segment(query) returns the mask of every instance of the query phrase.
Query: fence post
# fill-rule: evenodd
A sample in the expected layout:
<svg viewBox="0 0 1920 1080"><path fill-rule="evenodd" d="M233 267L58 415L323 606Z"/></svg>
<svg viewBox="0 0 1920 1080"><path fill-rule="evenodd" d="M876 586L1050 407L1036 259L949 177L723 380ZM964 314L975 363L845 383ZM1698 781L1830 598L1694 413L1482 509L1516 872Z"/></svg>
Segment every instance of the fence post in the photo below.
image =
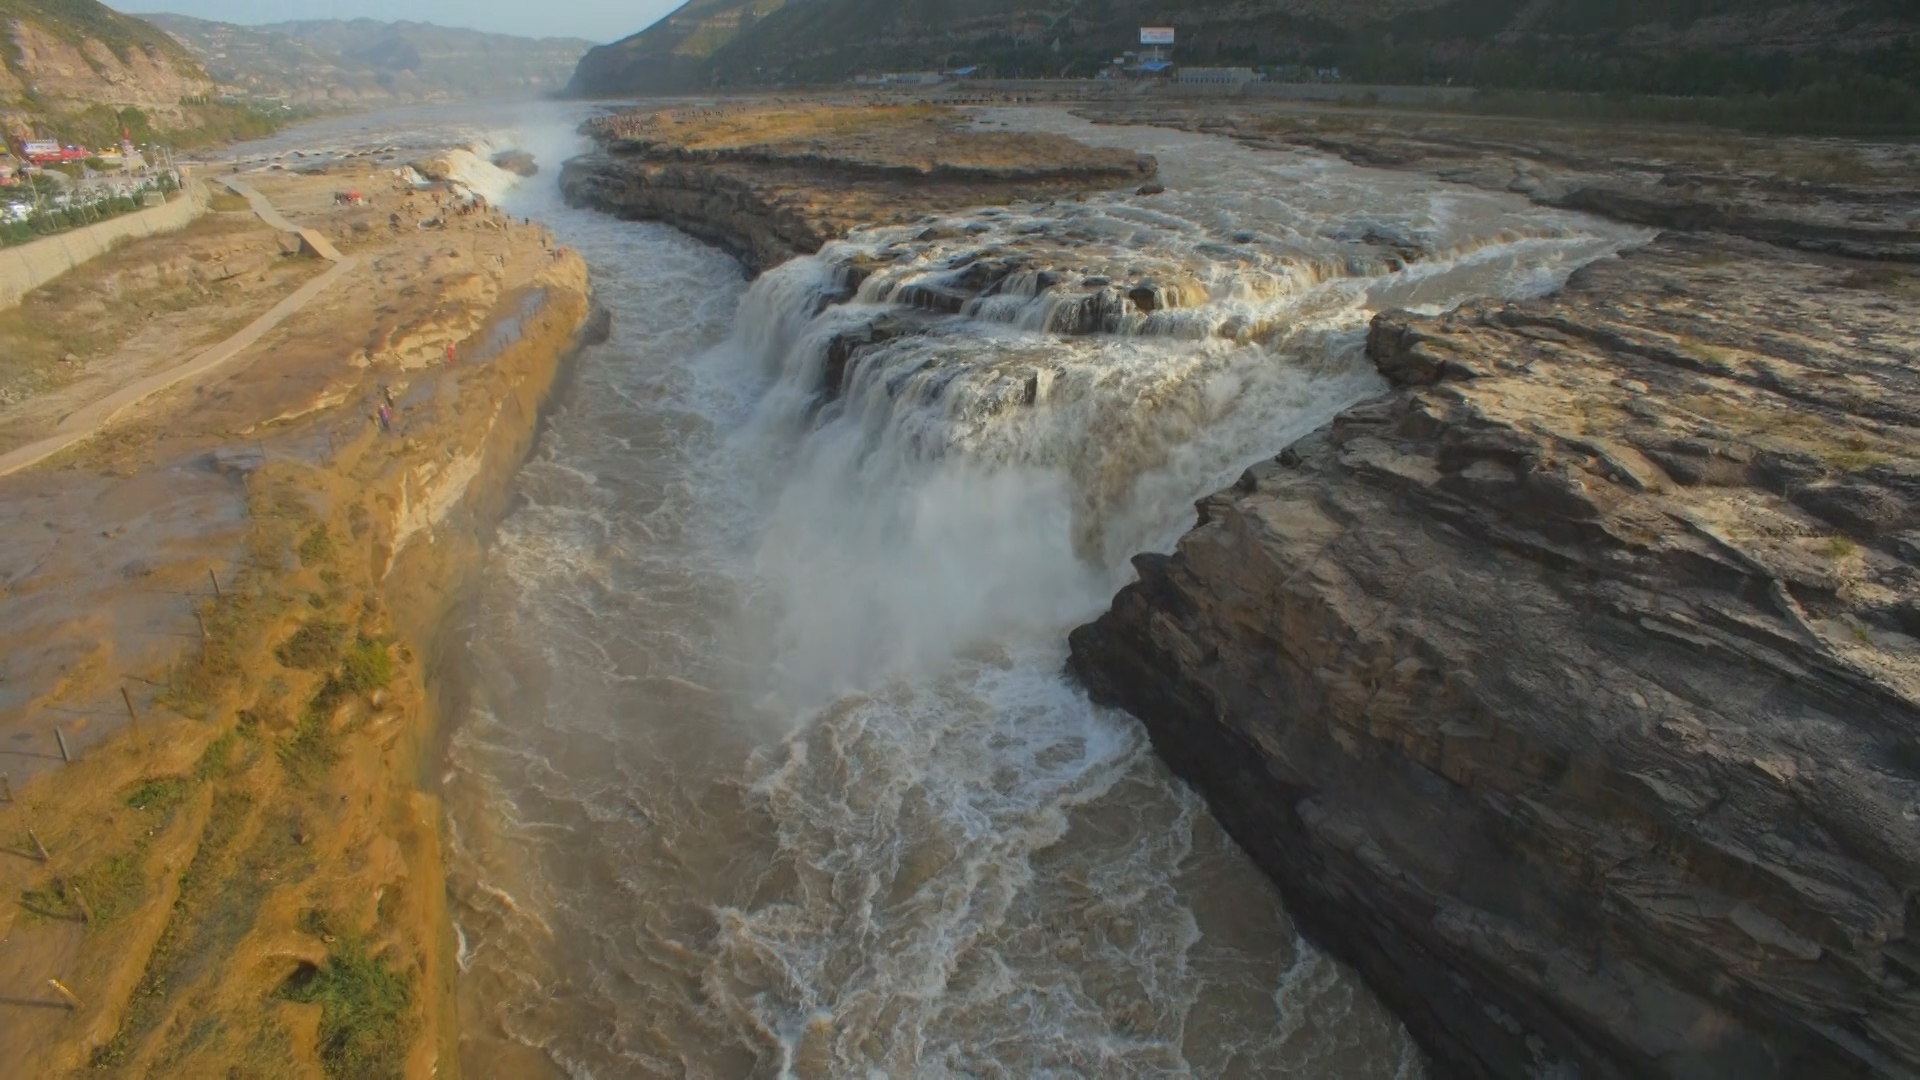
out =
<svg viewBox="0 0 1920 1080"><path fill-rule="evenodd" d="M70 881L63 881L64 889L71 897L84 922L90 926L94 924L95 919L93 914L78 886Z"/></svg>
<svg viewBox="0 0 1920 1080"><path fill-rule="evenodd" d="M83 1008L81 1001L75 994L57 979L50 978L47 983L62 999L70 1010L78 1011Z"/></svg>

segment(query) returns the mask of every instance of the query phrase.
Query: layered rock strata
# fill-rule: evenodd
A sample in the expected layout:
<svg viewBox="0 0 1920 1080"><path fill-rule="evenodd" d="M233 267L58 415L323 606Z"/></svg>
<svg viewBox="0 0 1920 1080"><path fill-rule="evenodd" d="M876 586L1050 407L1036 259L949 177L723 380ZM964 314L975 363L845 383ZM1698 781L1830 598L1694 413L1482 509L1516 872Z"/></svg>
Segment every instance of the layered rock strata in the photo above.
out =
<svg viewBox="0 0 1920 1080"><path fill-rule="evenodd" d="M1072 634L1072 666L1096 698L1142 717L1165 761L1204 792L1221 821L1272 877L1309 933L1359 968L1450 1073L1514 1077L1569 1064L1588 1076L1913 1076L1920 1068L1920 430L1910 315L1920 282L1903 270L1843 263L1738 241L1667 236L1641 252L1586 268L1552 299L1376 319L1368 350L1396 390L1362 405L1199 504L1199 523L1171 556L1146 555L1108 613Z"/></svg>
<svg viewBox="0 0 1920 1080"><path fill-rule="evenodd" d="M1158 171L1152 157L1089 147L1061 137L968 130L961 119L943 110L912 108L738 106L715 109L646 111L603 119L588 126L600 150L566 163L559 182L570 205L588 206L629 219L659 220L728 250L756 272L819 247L859 225L902 223L939 209L1066 197L1141 184Z"/></svg>

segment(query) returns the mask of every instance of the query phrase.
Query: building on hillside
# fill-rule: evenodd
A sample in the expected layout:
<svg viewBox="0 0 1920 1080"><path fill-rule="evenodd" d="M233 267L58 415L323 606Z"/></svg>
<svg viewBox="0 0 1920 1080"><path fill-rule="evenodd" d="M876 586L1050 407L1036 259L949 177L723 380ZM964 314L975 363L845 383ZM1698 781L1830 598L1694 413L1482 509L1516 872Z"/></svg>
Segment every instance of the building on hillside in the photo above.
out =
<svg viewBox="0 0 1920 1080"><path fill-rule="evenodd" d="M0 153L0 187L10 187L20 182L19 175L19 164L10 154Z"/></svg>
<svg viewBox="0 0 1920 1080"><path fill-rule="evenodd" d="M1251 68L1241 67L1224 68L1202 67L1181 67L1175 78L1178 83L1184 85L1215 85L1238 86L1262 80L1263 76Z"/></svg>

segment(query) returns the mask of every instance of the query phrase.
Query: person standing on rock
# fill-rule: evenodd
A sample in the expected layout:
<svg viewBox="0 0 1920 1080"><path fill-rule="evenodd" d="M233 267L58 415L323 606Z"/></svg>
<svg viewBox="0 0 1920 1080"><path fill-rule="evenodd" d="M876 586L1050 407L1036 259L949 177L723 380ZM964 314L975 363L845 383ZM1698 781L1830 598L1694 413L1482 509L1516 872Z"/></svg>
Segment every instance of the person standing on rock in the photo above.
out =
<svg viewBox="0 0 1920 1080"><path fill-rule="evenodd" d="M446 345L445 352L447 366L452 366L455 361L455 344L450 340Z"/></svg>

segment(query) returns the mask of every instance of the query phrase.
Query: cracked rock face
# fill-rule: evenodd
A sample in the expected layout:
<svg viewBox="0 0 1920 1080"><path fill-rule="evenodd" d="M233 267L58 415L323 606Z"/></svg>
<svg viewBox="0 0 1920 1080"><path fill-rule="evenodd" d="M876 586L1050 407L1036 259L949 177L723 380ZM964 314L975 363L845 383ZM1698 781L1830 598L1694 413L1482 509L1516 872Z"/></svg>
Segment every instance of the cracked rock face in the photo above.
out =
<svg viewBox="0 0 1920 1080"><path fill-rule="evenodd" d="M1396 390L1361 405L1201 504L1201 521L1171 557L1147 556L1108 614L1072 634L1072 666L1097 697L1141 716L1165 760L1202 790L1235 837L1275 879L1308 931L1366 973L1442 1065L1466 1075L1519 1075L1560 1062L1592 1076L1908 1076L1920 1069L1920 511L1920 396L1910 324L1919 285L1908 271L1844 264L1736 240L1665 236L1647 249L1587 268L1551 299L1376 319L1368 351Z"/></svg>

